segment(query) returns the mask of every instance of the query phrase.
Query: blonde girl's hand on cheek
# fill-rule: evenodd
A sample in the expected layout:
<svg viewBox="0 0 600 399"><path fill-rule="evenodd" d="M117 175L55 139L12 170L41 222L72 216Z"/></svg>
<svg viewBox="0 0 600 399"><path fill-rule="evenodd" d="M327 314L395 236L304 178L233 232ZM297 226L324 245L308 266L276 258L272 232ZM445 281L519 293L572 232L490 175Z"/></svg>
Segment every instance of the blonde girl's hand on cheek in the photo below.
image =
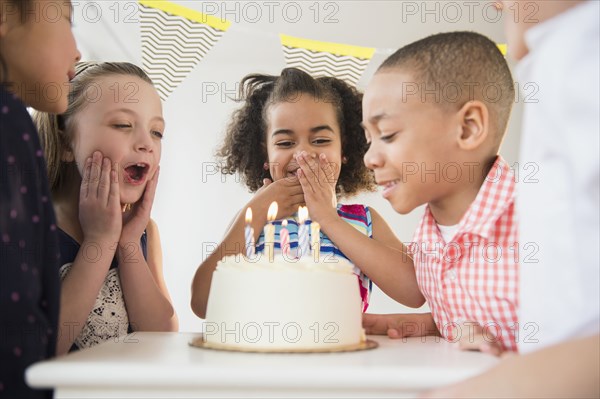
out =
<svg viewBox="0 0 600 399"><path fill-rule="evenodd" d="M148 182L145 189L142 198L133 207L130 214L126 215L121 235L119 241L120 246L126 246L131 243L138 245L141 237L149 222L154 199L158 182L160 167L158 167L153 176Z"/></svg>
<svg viewBox="0 0 600 399"><path fill-rule="evenodd" d="M265 215L270 204L275 200L278 205L278 211L277 218L279 219L288 217L297 212L300 205L304 205L305 202L303 190L297 177L286 177L273 182L269 179L263 179L263 186L258 190L253 198L248 205L256 212L261 212Z"/></svg>
<svg viewBox="0 0 600 399"><path fill-rule="evenodd" d="M122 222L117 168L113 166L110 160L102 155L99 151L95 151L86 161L80 190L79 209L79 218L85 241L114 245L118 241L121 233Z"/></svg>
<svg viewBox="0 0 600 399"><path fill-rule="evenodd" d="M303 151L295 156L300 168L298 174L299 180L303 190L306 204L308 208L311 219L323 225L329 220L339 218L337 213L336 182L335 172L331 164L329 163L324 153L315 158L309 157L307 153Z"/></svg>

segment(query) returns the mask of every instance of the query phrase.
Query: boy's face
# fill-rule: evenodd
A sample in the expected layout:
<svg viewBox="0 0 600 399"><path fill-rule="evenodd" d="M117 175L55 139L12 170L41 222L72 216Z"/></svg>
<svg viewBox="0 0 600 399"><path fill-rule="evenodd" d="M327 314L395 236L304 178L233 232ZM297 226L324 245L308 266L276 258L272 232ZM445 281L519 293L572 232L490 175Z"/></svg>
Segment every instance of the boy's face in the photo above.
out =
<svg viewBox="0 0 600 399"><path fill-rule="evenodd" d="M421 93L412 94L415 82L411 74L398 70L390 70L377 73L370 82L363 97L363 123L367 140L371 144L364 158L365 165L374 171L377 184L383 187L383 195L398 213L406 214L422 204L442 201L447 198L452 189L452 182L456 178L457 150L456 134L460 134L460 122L455 114L443 110L436 102L423 102ZM433 96L428 96L427 100L433 100Z"/></svg>

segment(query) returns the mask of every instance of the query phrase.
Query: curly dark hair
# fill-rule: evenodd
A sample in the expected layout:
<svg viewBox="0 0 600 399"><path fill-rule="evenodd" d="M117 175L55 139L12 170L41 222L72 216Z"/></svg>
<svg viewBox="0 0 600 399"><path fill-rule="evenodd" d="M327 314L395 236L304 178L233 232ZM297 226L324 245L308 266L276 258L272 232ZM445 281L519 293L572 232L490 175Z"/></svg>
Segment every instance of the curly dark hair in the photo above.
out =
<svg viewBox="0 0 600 399"><path fill-rule="evenodd" d="M244 105L234 113L226 131L224 142L217 152L217 156L221 162L220 169L223 174L234 174L239 172L243 182L251 192L255 192L262 186L264 178L271 178L269 171L263 168L264 162L268 161L266 143L267 111L270 106L283 102L293 102L302 94L308 94L317 100L331 103L335 109L341 133L342 154L347 160L342 166L336 188L339 196L350 196L364 190L374 191L376 186L372 172L364 164L363 159L368 147L361 124L362 118L362 94L342 80L332 77L314 78L302 70L295 68L284 68L279 76L256 74L247 75L241 81L238 101L243 101Z"/></svg>

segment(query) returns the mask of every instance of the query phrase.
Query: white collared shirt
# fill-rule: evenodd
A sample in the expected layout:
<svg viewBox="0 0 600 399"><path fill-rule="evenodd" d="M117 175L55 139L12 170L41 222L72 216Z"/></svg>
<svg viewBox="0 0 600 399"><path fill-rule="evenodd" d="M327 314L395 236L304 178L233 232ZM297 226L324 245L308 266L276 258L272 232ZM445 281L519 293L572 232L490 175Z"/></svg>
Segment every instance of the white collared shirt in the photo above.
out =
<svg viewBox="0 0 600 399"><path fill-rule="evenodd" d="M521 178L518 184L517 205L521 248L527 248L521 255L519 318L521 333L519 339L519 351L525 353L568 339L600 332L600 172L600 119L599 5L598 1L588 1L529 30L525 36L530 52L519 64L516 73L521 88L529 82L539 90L532 102L525 104L520 161Z"/></svg>

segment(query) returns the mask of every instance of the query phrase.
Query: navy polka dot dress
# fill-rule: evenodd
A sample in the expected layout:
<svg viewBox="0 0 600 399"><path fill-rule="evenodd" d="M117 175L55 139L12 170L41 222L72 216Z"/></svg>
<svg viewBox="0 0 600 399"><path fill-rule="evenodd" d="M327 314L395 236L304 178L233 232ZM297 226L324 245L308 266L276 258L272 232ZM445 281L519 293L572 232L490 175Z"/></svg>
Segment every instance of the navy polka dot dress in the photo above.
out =
<svg viewBox="0 0 600 399"><path fill-rule="evenodd" d="M44 159L35 127L23 103L0 85L0 398L41 397L52 397L52 391L34 390L28 387L24 380L25 369L34 362L54 356L56 346L60 288L59 275L59 253L55 215L51 204Z"/></svg>

